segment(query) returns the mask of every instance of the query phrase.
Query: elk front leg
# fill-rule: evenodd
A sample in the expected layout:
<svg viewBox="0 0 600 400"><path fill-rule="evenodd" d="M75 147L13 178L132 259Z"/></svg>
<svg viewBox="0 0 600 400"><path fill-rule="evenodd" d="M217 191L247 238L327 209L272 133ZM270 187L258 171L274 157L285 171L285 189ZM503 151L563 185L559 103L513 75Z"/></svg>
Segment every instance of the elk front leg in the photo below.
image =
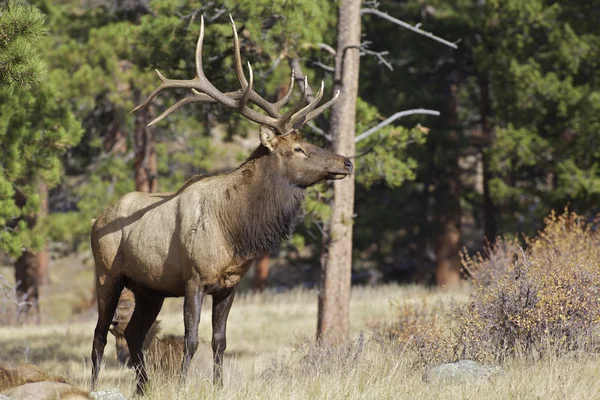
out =
<svg viewBox="0 0 600 400"><path fill-rule="evenodd" d="M226 326L229 312L234 299L235 293L234 288L223 291L213 295L212 322L212 344L214 364L213 373L213 385L216 387L223 387L223 357L226 346Z"/></svg>
<svg viewBox="0 0 600 400"><path fill-rule="evenodd" d="M199 343L198 334L198 327L200 322L202 305L204 294L204 288L199 286L191 280L186 285L184 301L184 325L185 329L184 338L184 354L182 362L181 373L180 380L182 384L185 383L190 363L193 356L197 349Z"/></svg>

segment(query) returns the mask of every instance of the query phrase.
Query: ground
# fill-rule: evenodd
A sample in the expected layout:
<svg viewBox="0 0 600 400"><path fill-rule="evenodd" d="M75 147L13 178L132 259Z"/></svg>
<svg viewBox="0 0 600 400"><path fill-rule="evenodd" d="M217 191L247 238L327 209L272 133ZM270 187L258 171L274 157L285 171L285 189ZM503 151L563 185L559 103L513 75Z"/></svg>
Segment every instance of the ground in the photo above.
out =
<svg viewBox="0 0 600 400"><path fill-rule="evenodd" d="M397 399L589 399L600 398L600 360L592 355L576 355L532 361L517 358L503 366L505 372L488 380L466 383L428 383L423 380L424 366L416 365L414 356L400 347L379 343L372 334L372 327L375 323L393 318L392 302L410 302L425 298L429 304L448 304L465 300L468 289L452 292L445 289L431 289L419 286L386 285L378 287L356 287L352 293L351 314L352 344L343 348L315 349L312 344L316 329L317 297L315 290L299 290L283 293L241 294L234 302L228 324L228 345L225 364L225 390L213 390L211 383L210 350L204 348L199 351L195 366L185 387L179 387L176 380L155 372L148 399L208 398L213 399L288 399L336 399L340 398ZM74 303L84 302L93 273L74 259L67 259L54 268L51 287L44 290L46 297L41 307L45 314L41 325L7 326L0 329L0 365L11 365L21 362L37 363L51 373L64 375L69 382L85 387L89 385L90 369L89 357L95 320L92 312L76 317L70 316ZM118 387L128 398L132 397L135 386L133 372L120 367L116 360L113 340L110 334L105 356L106 364L101 372L100 389ZM160 315L165 333L183 334L181 300L173 299L168 301ZM204 306L200 330L201 339L210 341L210 297ZM70 288L70 282L82 282L77 289ZM1 268L0 273L7 277L11 269Z"/></svg>

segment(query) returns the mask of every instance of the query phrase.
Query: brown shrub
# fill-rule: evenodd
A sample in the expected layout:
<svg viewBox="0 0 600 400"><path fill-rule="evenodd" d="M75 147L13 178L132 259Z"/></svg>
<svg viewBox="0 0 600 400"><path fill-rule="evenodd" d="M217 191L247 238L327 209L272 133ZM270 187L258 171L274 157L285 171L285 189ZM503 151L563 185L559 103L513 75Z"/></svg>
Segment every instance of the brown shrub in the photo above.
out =
<svg viewBox="0 0 600 400"><path fill-rule="evenodd" d="M465 253L461 254L463 268L469 278L479 285L488 286L496 282L507 273L507 268L513 265L521 253L518 240L515 238L500 237L492 244L486 244L482 253L478 253L472 257Z"/></svg>
<svg viewBox="0 0 600 400"><path fill-rule="evenodd" d="M597 350L598 328L600 321L600 235L574 213L565 212L561 215L551 214L545 221L545 228L534 238L526 238L527 251L520 250L516 261L509 263L511 250L516 257L514 246L508 251L504 245L497 246L505 255L504 271L495 281L477 280L482 275L474 274L477 290L467 305L457 312L459 329L458 338L462 357L483 360L493 359L498 360L518 352L539 357L547 352L560 353L576 350ZM479 271L490 267L489 259L471 264Z"/></svg>
<svg viewBox="0 0 600 400"><path fill-rule="evenodd" d="M392 323L385 326L386 335L401 347L416 354L417 363L442 363L453 359L454 349L452 331L452 323L449 317L449 309L440 301L433 303L429 302L425 299L419 299L409 302L391 303L395 310L396 319ZM377 329L381 331L381 326Z"/></svg>
<svg viewBox="0 0 600 400"><path fill-rule="evenodd" d="M520 354L530 357L539 357L549 354L562 354L573 351L600 351L600 233L574 213L565 212L561 215L551 214L545 221L545 228L534 238L525 238L526 250L521 249L516 241L499 237L496 244L487 248L485 253L472 258L464 257L463 262L476 289L465 305L443 313L445 317L433 315L425 303L398 306L398 321L387 328L399 343L417 353L419 361L427 363L453 361L464 358L480 361L501 361L509 356Z"/></svg>

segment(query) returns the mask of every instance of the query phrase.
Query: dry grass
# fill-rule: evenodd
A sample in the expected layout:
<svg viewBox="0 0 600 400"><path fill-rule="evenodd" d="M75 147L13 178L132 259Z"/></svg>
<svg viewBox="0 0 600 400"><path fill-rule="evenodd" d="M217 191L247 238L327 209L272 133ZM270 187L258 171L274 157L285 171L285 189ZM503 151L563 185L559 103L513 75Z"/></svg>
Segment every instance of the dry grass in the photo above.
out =
<svg viewBox="0 0 600 400"><path fill-rule="evenodd" d="M396 309L391 304L430 304L435 305L465 302L468 297L467 289L454 293L415 286L386 286L374 288L354 288L351 309L354 342L342 348L324 350L314 348L312 341L316 326L316 292L300 290L282 294L268 293L241 296L236 299L228 324L228 346L225 364L225 390L212 389L210 354L203 353L191 372L187 387L181 388L173 380L165 378L155 371L148 399L206 398L211 399L271 399L358 398L377 399L408 398L412 399L469 398L504 399L508 398L587 399L600 397L600 361L589 355L546 359L540 362L515 359L505 364L506 373L488 381L469 384L427 384L421 379L425 367L415 367L414 356L399 346L390 347L373 339L369 328L375 321L390 320ZM94 320L89 319L71 323L59 322L38 326L6 327L0 329L0 360L3 365L30 362L36 363L52 373L65 376L69 382L87 387L90 373L89 358ZM115 355L113 338L109 337L106 353L106 364L101 374L100 388L118 387L127 397L132 396L135 385L133 372L119 366ZM166 333L182 334L181 300L169 300L160 316ZM210 299L207 299L200 328L201 338L208 340L210 336Z"/></svg>

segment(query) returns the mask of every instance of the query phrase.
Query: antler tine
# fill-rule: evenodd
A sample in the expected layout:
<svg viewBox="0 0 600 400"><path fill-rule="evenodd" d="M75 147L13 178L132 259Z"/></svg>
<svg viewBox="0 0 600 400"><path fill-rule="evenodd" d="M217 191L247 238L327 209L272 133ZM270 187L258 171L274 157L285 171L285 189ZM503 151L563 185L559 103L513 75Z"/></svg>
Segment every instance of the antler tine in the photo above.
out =
<svg viewBox="0 0 600 400"><path fill-rule="evenodd" d="M243 90L248 86L248 83L243 72L240 49L239 39L236 28L235 23L231 14L229 14L230 22L232 27L233 39L233 49L235 64L235 69L238 80Z"/></svg>
<svg viewBox="0 0 600 400"><path fill-rule="evenodd" d="M324 83L322 80L320 88L312 101L305 107L292 116L288 124L290 126L294 126L298 122L303 123L304 117L311 111L316 107L321 100L323 96L324 90Z"/></svg>
<svg viewBox="0 0 600 400"><path fill-rule="evenodd" d="M161 92L165 89L170 88L188 88L192 87L194 88L199 87L197 79L185 80L174 80L165 78L156 68L156 71L158 75L161 80L161 84L149 95L145 101L134 108L128 113L132 113L148 106L153 99Z"/></svg>
<svg viewBox="0 0 600 400"><path fill-rule="evenodd" d="M249 100L257 105L265 111L272 117L276 118L280 117L279 111L283 105L285 105L289 99L293 91L294 79L294 71L292 71L292 77L290 86L285 96L281 99L274 103L272 103L266 100L254 91L250 92ZM248 84L244 75L243 71L239 38L233 17L229 13L230 22L232 27L233 43L233 49L235 65L235 69L238 80L244 90Z"/></svg>
<svg viewBox="0 0 600 400"><path fill-rule="evenodd" d="M306 101L308 94L308 81L306 75L304 78L304 83L303 88L302 95L301 99L296 102L280 119L282 127L282 131L289 134L288 123L290 120L298 111Z"/></svg>
<svg viewBox="0 0 600 400"><path fill-rule="evenodd" d="M248 61L247 67L248 65L249 73L249 82L243 95L239 102L239 106L240 110L244 109L245 108L251 93L252 93L253 79L253 72L250 64Z"/></svg>
<svg viewBox="0 0 600 400"><path fill-rule="evenodd" d="M168 108L159 116L150 122L147 126L151 126L158 122L162 120L170 114L184 105L194 102L217 102L209 96L202 93L194 92L194 96L189 96L182 99ZM203 98L197 98L201 96Z"/></svg>
<svg viewBox="0 0 600 400"><path fill-rule="evenodd" d="M149 127L161 121L167 116L178 109L187 104L196 102L213 103L217 103L217 100L214 99L206 94L199 92L192 88L193 95L183 98L163 112L163 113L148 124ZM244 95L239 92L227 92L226 95L236 100L242 97Z"/></svg>
<svg viewBox="0 0 600 400"><path fill-rule="evenodd" d="M340 94L340 90L337 90L336 94L327 102L316 109L308 113L303 123L305 123L312 120L322 113L336 102Z"/></svg>
<svg viewBox="0 0 600 400"><path fill-rule="evenodd" d="M275 103L274 104L274 105L278 111L283 105L287 103L293 92L294 85L295 79L295 73L294 69L292 69L291 76L291 80L290 85L287 92L280 100Z"/></svg>

